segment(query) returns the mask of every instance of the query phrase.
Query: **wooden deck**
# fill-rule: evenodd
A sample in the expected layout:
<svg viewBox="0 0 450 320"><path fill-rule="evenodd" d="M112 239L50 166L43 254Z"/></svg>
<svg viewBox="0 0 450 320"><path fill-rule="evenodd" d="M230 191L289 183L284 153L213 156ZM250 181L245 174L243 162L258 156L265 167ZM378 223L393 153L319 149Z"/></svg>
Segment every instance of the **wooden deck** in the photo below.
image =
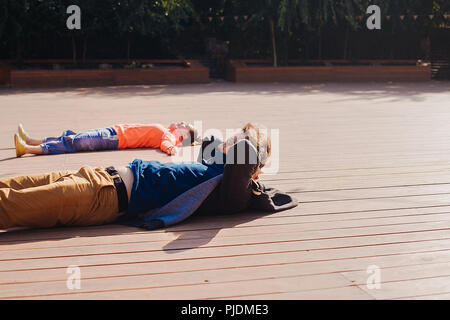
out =
<svg viewBox="0 0 450 320"><path fill-rule="evenodd" d="M0 299L416 299L450 299L450 84L446 82L431 82L426 84L287 84L239 85L227 83L215 83L203 85L102 88L50 91L0 91L0 178L63 169L75 169L84 164L100 166L125 164L135 158L167 160L166 156L155 150L136 150L14 159L12 135L19 120L34 136L56 135L64 129L78 130L123 122L168 122L174 120L203 120L203 128L234 129L246 121L255 121L280 130L280 173L262 178L266 184L294 194L302 203L295 209L270 215L247 213L239 215L195 218L169 229L149 232L120 226L0 231ZM81 290L69 290L66 285L68 266L79 266L81 271ZM367 289L369 266L380 267L381 289Z"/></svg>

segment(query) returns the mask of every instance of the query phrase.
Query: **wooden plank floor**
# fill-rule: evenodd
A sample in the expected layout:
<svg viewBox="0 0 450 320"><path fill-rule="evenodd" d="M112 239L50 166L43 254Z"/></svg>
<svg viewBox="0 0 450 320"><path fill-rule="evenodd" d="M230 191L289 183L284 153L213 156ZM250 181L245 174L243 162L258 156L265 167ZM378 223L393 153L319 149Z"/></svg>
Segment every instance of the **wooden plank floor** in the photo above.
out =
<svg viewBox="0 0 450 320"><path fill-rule="evenodd" d="M132 150L15 159L11 135L20 121L35 136L56 135L65 129L79 130L127 122L169 122L175 120L202 121L203 130L215 128L224 133L227 128L236 128L248 121L259 122L279 131L279 173L263 176L264 183L294 194L302 203L295 209L270 215L253 212L230 216L198 217L168 229L149 232L115 225L84 228L63 228L44 230L0 230L0 299L449 299L450 294L450 85L447 81L416 84L282 84L241 85L219 82L203 85L134 87L28 91L0 90L0 178L63 169L76 169L82 165L105 166L126 164L135 158L169 161L166 156L156 150ZM69 290L66 284L68 266L78 266L81 271L81 289ZM371 265L380 269L380 289L368 289L367 282Z"/></svg>

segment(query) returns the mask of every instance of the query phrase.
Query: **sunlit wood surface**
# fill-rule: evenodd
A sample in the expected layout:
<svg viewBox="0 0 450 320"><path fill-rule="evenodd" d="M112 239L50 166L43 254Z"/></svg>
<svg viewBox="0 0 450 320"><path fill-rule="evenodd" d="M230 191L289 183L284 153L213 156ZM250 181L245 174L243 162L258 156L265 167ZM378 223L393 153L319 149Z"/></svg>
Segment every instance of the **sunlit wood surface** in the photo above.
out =
<svg viewBox="0 0 450 320"><path fill-rule="evenodd" d="M262 123L280 132L278 174L262 176L265 183L295 195L302 203L295 209L270 215L250 212L232 216L195 217L172 228L150 232L116 225L85 228L63 228L47 230L0 230L0 299L367 299L450 299L450 85L447 81L412 84L281 84L241 85L219 82L203 85L165 86L22 91L0 90L0 178L65 169L76 169L83 165L101 166L124 165L136 158L169 161L165 155L156 150L134 150L50 156L15 158L12 136L19 121L34 136L54 136L66 129L79 130L121 123L169 122L174 120L203 121L203 130L236 128L248 121ZM79 266L81 271L81 289L69 290L66 285L68 266ZM369 267L379 267L381 280L380 289L368 289Z"/></svg>

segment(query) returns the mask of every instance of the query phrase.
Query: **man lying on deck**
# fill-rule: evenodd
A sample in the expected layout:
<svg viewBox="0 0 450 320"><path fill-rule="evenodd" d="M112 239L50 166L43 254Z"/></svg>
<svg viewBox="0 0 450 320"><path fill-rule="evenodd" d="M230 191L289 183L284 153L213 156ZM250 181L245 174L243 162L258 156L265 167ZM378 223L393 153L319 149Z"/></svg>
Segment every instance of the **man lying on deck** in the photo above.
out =
<svg viewBox="0 0 450 320"><path fill-rule="evenodd" d="M60 137L49 137L41 139L32 138L26 132L20 123L18 127L18 134L14 134L14 140L16 151L16 156L20 157L26 154L56 154L89 151L112 150L134 148L159 148L164 152L170 155L176 154L176 147L182 145L191 145L195 143L197 139L197 132L193 125L183 122L170 124L168 128L160 124L120 124L106 128L92 129L77 133L70 130L64 131Z"/></svg>
<svg viewBox="0 0 450 320"><path fill-rule="evenodd" d="M297 201L286 194L265 187L256 181L271 152L270 139L263 134L259 127L247 124L241 131L225 142L214 146L211 141L203 143L200 162L176 163L161 163L157 161L134 160L129 167L113 168L102 168L82 167L78 172L57 172L34 176L24 176L0 181L0 229L19 227L90 226L117 223L151 229L168 226L182 221L194 213L231 214L250 209L257 209L265 211L277 211L291 208L297 205ZM205 152L209 145L213 145L212 152Z"/></svg>

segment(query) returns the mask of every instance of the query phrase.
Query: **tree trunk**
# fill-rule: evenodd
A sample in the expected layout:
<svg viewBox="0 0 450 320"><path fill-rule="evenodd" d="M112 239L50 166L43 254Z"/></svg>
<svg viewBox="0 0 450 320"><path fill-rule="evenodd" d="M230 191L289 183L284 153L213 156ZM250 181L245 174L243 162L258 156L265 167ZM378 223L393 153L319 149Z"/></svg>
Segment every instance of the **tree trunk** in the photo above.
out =
<svg viewBox="0 0 450 320"><path fill-rule="evenodd" d="M20 62L22 59L22 43L20 37L17 38L16 47L16 58L17 62Z"/></svg>
<svg viewBox="0 0 450 320"><path fill-rule="evenodd" d="M431 59L431 42L430 31L428 31L427 34L425 48L425 59L426 61L430 61Z"/></svg>
<svg viewBox="0 0 450 320"><path fill-rule="evenodd" d="M284 38L284 64L287 65L289 64L289 38L287 33L285 33Z"/></svg>
<svg viewBox="0 0 450 320"><path fill-rule="evenodd" d="M389 59L394 59L395 53L395 45L394 47L395 40L396 40L394 35L392 31L391 33L391 38L390 36L391 43L389 51L390 51L389 54Z"/></svg>
<svg viewBox="0 0 450 320"><path fill-rule="evenodd" d="M128 62L130 62L130 58L131 44L131 37L132 36L128 35L127 46L127 58Z"/></svg>
<svg viewBox="0 0 450 320"><path fill-rule="evenodd" d="M271 37L272 42L273 60L273 65L274 67L278 67L277 56L277 52L275 34L275 29L273 17L271 17L269 18Z"/></svg>
<svg viewBox="0 0 450 320"><path fill-rule="evenodd" d="M349 40L349 36L350 30L351 29L347 28L345 34L344 46L343 59L346 60L348 59L348 54Z"/></svg>
<svg viewBox="0 0 450 320"><path fill-rule="evenodd" d="M76 43L74 35L72 35L72 55L73 63L76 64L77 57L76 48Z"/></svg>
<svg viewBox="0 0 450 320"><path fill-rule="evenodd" d="M321 60L323 59L322 48L322 28L320 27L319 26L318 43L318 59Z"/></svg>
<svg viewBox="0 0 450 320"><path fill-rule="evenodd" d="M306 38L307 39L305 47L305 51L304 56L305 56L305 60L309 60L310 58L310 46L311 40L308 35Z"/></svg>

